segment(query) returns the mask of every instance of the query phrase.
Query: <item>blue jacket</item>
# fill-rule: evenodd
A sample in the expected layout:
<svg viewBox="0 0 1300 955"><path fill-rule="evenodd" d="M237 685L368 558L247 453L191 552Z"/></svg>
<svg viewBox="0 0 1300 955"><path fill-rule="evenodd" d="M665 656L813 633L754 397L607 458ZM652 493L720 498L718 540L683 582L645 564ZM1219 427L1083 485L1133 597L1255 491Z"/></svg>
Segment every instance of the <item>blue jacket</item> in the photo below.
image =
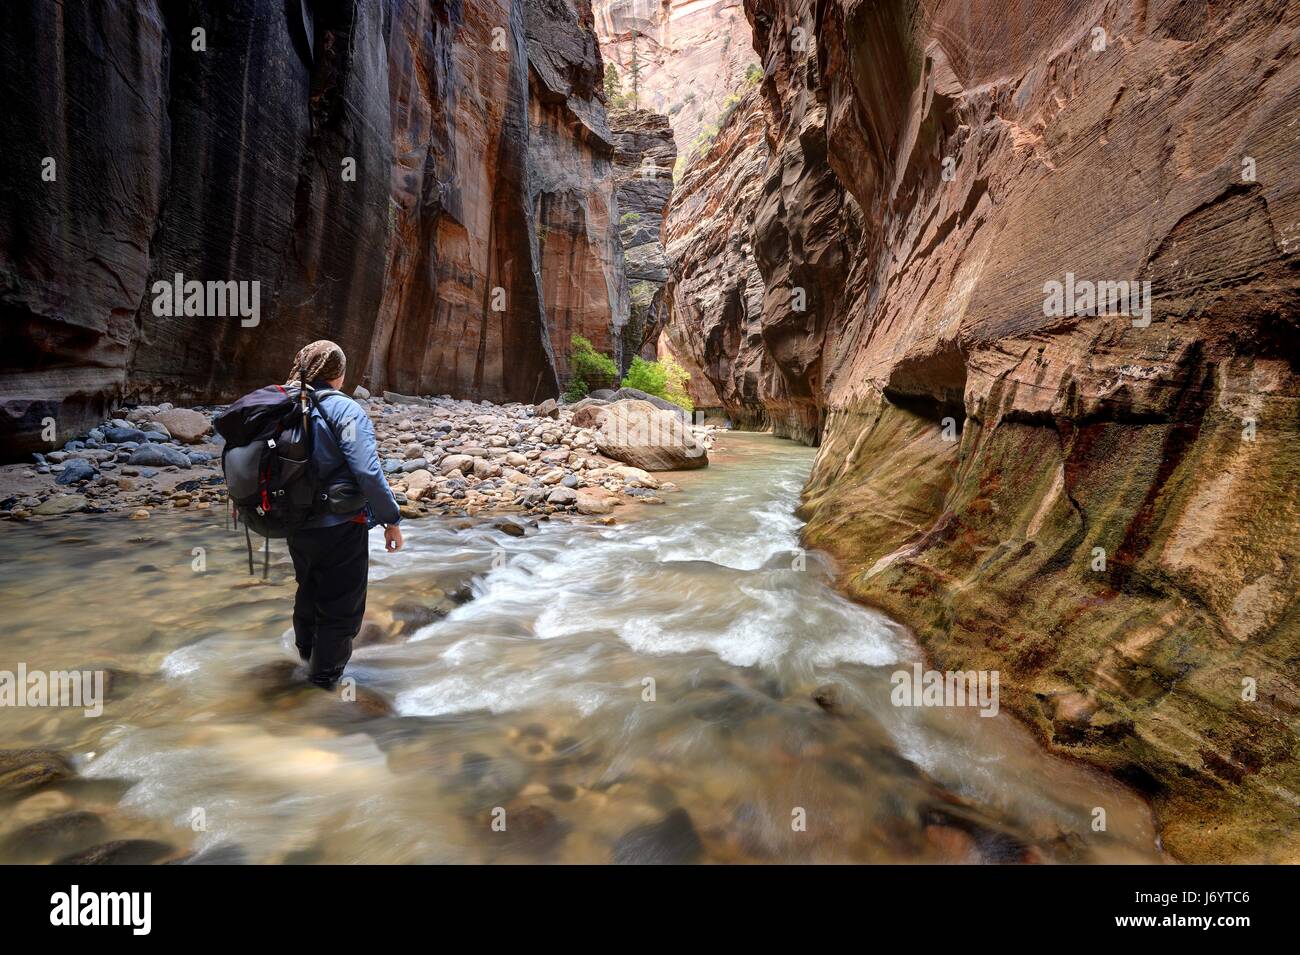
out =
<svg viewBox="0 0 1300 955"><path fill-rule="evenodd" d="M368 524L395 524L401 521L400 511L382 470L373 426L367 414L354 400L338 391L322 395L311 412L314 468L320 485L329 486L351 477L365 498ZM323 514L303 525L308 528L327 527L349 522L357 516L353 514ZM328 388L322 381L313 383L317 389Z"/></svg>

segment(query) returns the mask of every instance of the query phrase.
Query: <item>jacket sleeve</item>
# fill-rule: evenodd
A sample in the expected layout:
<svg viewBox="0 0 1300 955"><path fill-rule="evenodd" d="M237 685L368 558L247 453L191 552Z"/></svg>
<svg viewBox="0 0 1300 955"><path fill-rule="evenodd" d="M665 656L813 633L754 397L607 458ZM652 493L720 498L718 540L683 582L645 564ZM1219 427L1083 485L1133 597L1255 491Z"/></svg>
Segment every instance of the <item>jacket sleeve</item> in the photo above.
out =
<svg viewBox="0 0 1300 955"><path fill-rule="evenodd" d="M370 418L357 403L343 396L343 400L334 400L332 421L339 448L377 522L381 524L395 524L400 522L401 516L397 503L384 476L378 455L376 436Z"/></svg>

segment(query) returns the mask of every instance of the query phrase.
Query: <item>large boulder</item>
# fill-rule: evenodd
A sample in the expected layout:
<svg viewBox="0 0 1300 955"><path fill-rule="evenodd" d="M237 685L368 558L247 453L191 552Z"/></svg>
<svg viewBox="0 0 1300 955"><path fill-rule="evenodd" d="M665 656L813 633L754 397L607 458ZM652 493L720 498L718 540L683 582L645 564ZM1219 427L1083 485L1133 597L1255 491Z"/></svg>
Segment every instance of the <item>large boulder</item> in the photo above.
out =
<svg viewBox="0 0 1300 955"><path fill-rule="evenodd" d="M696 439L690 426L677 415L640 400L624 400L602 406L588 405L575 412L573 422L576 427L589 429L594 432L596 445L601 453L620 462L648 471L684 470L706 467L708 463L707 450Z"/></svg>
<svg viewBox="0 0 1300 955"><path fill-rule="evenodd" d="M203 413L188 409L174 408L157 415L155 420L166 428L167 432L175 439L190 444L202 442L212 429L211 420Z"/></svg>
<svg viewBox="0 0 1300 955"><path fill-rule="evenodd" d="M627 387L622 387L613 394L611 401L634 400L646 401L661 409L675 414L683 418L688 418L689 414L681 407L663 398L650 394L638 389Z"/></svg>
<svg viewBox="0 0 1300 955"><path fill-rule="evenodd" d="M191 467L191 463L188 457L178 449L164 445L152 444L140 447L133 452L128 460L128 464L135 466L150 467L156 467L175 466L185 468Z"/></svg>

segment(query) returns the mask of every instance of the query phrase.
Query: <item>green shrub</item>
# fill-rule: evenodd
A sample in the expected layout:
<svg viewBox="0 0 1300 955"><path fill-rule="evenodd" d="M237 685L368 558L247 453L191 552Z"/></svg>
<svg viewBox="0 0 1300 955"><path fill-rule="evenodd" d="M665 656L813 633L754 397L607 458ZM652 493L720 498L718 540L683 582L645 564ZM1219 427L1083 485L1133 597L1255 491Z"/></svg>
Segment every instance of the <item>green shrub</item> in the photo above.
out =
<svg viewBox="0 0 1300 955"><path fill-rule="evenodd" d="M620 224L624 225L634 223L641 221L642 217L640 214L634 211L630 211L620 216Z"/></svg>
<svg viewBox="0 0 1300 955"><path fill-rule="evenodd" d="M568 387L562 396L563 400L567 402L574 402L579 400L586 396L589 390L586 382L582 378L574 376L571 380Z"/></svg>
<svg viewBox="0 0 1300 955"><path fill-rule="evenodd" d="M569 361L571 374L575 380L581 380L583 384L583 392L579 397L586 394L589 387L588 383L594 381L613 381L617 379L618 367L613 359L596 351L589 340L581 336L573 336Z"/></svg>
<svg viewBox="0 0 1300 955"><path fill-rule="evenodd" d="M621 386L627 388L634 388L658 397L663 397L666 386L666 377L662 365L658 362L647 361L638 356L633 358L627 374L622 381Z"/></svg>
<svg viewBox="0 0 1300 955"><path fill-rule="evenodd" d="M665 399L681 407L688 412L693 411L693 403L684 389L690 375L676 362L670 358L666 358L661 361L646 361L638 356L633 358L627 374L622 381L621 387L637 389L651 395Z"/></svg>
<svg viewBox="0 0 1300 955"><path fill-rule="evenodd" d="M762 69L756 64L750 64L745 73L745 80L748 85L755 85L761 80L764 74Z"/></svg>

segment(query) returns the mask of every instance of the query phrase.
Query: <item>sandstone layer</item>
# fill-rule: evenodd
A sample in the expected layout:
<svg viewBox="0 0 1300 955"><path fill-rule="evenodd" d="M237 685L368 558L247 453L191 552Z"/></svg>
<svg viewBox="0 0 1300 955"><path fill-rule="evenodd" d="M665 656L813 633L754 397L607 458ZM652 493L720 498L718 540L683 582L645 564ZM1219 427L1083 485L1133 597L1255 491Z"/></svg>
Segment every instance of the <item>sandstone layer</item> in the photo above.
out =
<svg viewBox="0 0 1300 955"><path fill-rule="evenodd" d="M928 0L746 0L762 65L769 156L763 189L740 211L712 198L700 213L751 223L746 239L762 281L758 358L733 334L721 360L702 365L716 385L723 367L757 367L758 405L788 412L793 392L821 449L805 495L806 541L839 557L846 588L912 625L941 669L999 669L1005 701L1055 750L1101 765L1151 796L1169 850L1189 860L1298 860L1300 651L1300 391L1298 378L1300 157L1294 147L1294 103L1300 88L1296 6L1273 0L1215 8L1186 2L1030 4ZM712 181L693 185L689 170L665 229L670 236L690 196L724 195L738 172L724 131L701 163ZM1136 283L1126 307L1055 309L1052 283ZM712 330L728 326L725 299L698 314L673 315L685 349L704 357ZM681 280L719 261L716 246L668 241Z"/></svg>

